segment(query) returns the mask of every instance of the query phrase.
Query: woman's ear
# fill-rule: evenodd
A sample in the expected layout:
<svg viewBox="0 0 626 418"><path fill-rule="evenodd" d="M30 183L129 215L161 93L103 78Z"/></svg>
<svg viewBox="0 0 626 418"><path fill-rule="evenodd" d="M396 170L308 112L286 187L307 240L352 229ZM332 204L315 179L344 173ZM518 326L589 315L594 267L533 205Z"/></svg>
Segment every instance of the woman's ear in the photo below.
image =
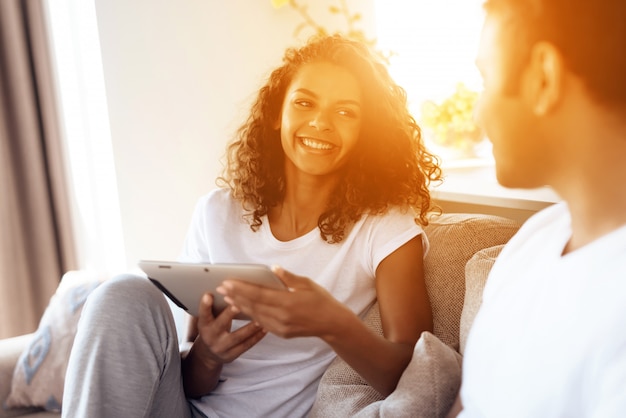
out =
<svg viewBox="0 0 626 418"><path fill-rule="evenodd" d="M563 82L564 62L560 53L552 44L545 42L539 42L533 46L526 75L526 90L527 96L534 113L538 116L542 116L550 112L559 101L563 94Z"/></svg>

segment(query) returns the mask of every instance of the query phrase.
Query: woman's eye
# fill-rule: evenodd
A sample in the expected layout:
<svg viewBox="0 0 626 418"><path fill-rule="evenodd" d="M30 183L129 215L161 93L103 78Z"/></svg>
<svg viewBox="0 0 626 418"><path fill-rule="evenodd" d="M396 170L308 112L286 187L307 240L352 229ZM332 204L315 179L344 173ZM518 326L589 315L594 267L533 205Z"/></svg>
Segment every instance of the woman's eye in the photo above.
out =
<svg viewBox="0 0 626 418"><path fill-rule="evenodd" d="M295 104L300 107L304 107L307 108L312 107L312 103L310 101L306 100L297 100L296 99Z"/></svg>
<svg viewBox="0 0 626 418"><path fill-rule="evenodd" d="M352 118L356 117L356 113L353 111L349 109L340 109L338 112L339 115L348 117L352 117Z"/></svg>

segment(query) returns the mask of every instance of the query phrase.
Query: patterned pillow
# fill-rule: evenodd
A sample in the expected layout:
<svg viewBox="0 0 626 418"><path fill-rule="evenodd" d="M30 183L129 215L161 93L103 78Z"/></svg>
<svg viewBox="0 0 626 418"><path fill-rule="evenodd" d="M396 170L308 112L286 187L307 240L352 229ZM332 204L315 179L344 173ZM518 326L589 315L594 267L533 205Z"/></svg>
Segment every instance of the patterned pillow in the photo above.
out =
<svg viewBox="0 0 626 418"><path fill-rule="evenodd" d="M78 322L83 305L88 296L102 281L94 275L83 272L73 271L64 275L58 288L49 303L29 345L20 356L13 374L11 391L5 402L5 408L10 408L31 406L40 407L50 411L60 411L63 392L65 373Z"/></svg>

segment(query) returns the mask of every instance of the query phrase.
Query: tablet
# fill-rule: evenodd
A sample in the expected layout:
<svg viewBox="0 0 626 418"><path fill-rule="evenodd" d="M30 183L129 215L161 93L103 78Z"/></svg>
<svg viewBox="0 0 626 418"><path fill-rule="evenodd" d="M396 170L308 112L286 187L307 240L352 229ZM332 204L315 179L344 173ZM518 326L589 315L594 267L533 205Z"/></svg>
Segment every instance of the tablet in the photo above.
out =
<svg viewBox="0 0 626 418"><path fill-rule="evenodd" d="M216 315L228 306L221 295L214 290L226 279L236 279L275 289L287 289L283 282L274 274L268 266L260 264L236 264L220 263L216 264L184 263L165 261L142 260L137 264L146 274L150 281L178 306L193 316L198 316L198 309L202 295L207 292L212 292L214 299L212 312ZM241 312L235 317L239 319L250 319Z"/></svg>

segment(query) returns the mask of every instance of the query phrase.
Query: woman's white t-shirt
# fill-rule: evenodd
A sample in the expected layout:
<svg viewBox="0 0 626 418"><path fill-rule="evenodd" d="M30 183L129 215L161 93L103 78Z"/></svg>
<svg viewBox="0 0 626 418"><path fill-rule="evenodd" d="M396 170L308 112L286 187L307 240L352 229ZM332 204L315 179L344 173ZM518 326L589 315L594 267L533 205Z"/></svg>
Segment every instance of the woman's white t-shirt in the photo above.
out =
<svg viewBox="0 0 626 418"><path fill-rule="evenodd" d="M364 216L347 232L345 239L336 245L322 241L318 227L303 236L287 242L278 240L273 236L266 216L258 232L253 232L243 216L244 212L240 202L233 199L227 189L217 189L200 199L196 206L180 260L188 262L255 263L279 265L295 274L308 277L324 287L336 298L361 317L376 300L375 273L380 262L391 253L416 236L421 234L425 250L428 244L422 229L415 223L413 214L391 209L386 215ZM331 348L317 337L283 339L269 333L255 346L231 363L224 365L219 385L211 394L193 402L196 407L208 416L267 416L288 417L305 416L312 407L320 377L335 356ZM233 328L242 326L246 321L235 321Z"/></svg>
<svg viewBox="0 0 626 418"><path fill-rule="evenodd" d="M561 255L572 234L569 210L563 202L542 211L529 220L506 246L493 266L483 296L483 303L470 332L464 356L461 396L464 407L461 417L626 417L626 225L571 253Z"/></svg>

